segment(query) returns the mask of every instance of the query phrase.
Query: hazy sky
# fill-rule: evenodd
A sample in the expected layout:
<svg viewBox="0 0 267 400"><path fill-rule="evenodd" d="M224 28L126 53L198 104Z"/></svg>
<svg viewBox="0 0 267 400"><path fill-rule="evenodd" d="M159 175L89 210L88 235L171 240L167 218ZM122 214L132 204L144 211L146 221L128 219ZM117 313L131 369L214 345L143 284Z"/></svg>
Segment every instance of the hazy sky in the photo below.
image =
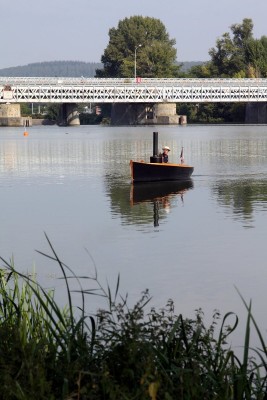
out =
<svg viewBox="0 0 267 400"><path fill-rule="evenodd" d="M0 0L0 11L1 19L0 30L1 34L0 47L0 68L12 67L41 61L67 60L93 62L99 62L109 39L108 32L110 28L117 27L119 20L136 15L147 16L160 19L165 26L171 38L176 40L177 56L178 61L202 61L209 59L208 50L215 46L216 40L225 32L229 32L232 24L241 23L244 18L252 18L254 25L254 37L259 38L267 33L267 0L120 0L8 0Z"/></svg>

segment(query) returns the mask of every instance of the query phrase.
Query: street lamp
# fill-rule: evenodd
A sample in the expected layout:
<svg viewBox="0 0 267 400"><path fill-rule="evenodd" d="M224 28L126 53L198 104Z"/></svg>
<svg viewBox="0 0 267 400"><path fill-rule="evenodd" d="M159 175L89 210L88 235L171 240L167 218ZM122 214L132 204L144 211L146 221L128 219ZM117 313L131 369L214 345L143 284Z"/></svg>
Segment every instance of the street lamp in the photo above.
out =
<svg viewBox="0 0 267 400"><path fill-rule="evenodd" d="M143 44L140 44L135 47L135 52L134 67L134 73L135 83L136 81L136 63L137 49L143 46L141 45Z"/></svg>

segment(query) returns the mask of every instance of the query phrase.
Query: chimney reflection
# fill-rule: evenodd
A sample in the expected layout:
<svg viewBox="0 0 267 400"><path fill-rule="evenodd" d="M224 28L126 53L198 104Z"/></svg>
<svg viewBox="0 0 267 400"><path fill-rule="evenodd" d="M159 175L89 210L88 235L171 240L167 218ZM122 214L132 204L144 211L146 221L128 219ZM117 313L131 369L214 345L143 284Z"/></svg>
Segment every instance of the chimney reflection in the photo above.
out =
<svg viewBox="0 0 267 400"><path fill-rule="evenodd" d="M154 227L159 227L160 213L163 210L168 214L177 198L178 195L183 203L184 199L184 195L188 190L193 188L193 183L192 179L187 181L183 181L161 182L156 182L136 183L131 185L130 200L131 206L139 205L143 203L148 203L153 204L153 211Z"/></svg>

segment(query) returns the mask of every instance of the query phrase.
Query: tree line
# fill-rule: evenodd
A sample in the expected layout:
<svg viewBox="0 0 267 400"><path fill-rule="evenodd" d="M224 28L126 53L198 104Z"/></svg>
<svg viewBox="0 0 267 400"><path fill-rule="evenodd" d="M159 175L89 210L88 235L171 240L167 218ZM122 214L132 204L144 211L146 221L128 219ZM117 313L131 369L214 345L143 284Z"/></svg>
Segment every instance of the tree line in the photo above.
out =
<svg viewBox="0 0 267 400"><path fill-rule="evenodd" d="M235 24L231 25L230 30L217 39L215 45L209 52L210 60L204 64L192 67L188 75L189 77L210 78L218 77L223 78L267 78L267 36L263 36L258 39L253 37L253 21L247 17L239 24ZM212 104L200 104L197 108L192 105L184 105L180 107L180 111L189 114L192 120L207 122L244 122L245 118L246 104L242 103L216 103Z"/></svg>
<svg viewBox="0 0 267 400"><path fill-rule="evenodd" d="M178 62L175 38L170 38L165 26L159 19L139 16L133 16L119 21L118 26L109 29L109 41L103 53L100 63L88 63L76 61L60 61L29 64L29 66L9 68L0 70L0 76L72 76L122 78L131 78L135 75L143 77L159 78L163 77L168 78L195 78L254 78L267 77L267 35L260 38L253 38L253 21L246 17L242 22L233 24L228 32L223 33L221 37L217 39L214 46L209 51L210 59L205 62L197 62L193 64ZM245 103L215 103L185 104L177 104L177 114L187 114L188 122L245 122Z"/></svg>
<svg viewBox="0 0 267 400"><path fill-rule="evenodd" d="M120 21L117 28L109 29L109 42L101 58L103 67L95 72L98 77L131 77L135 68L138 76L158 78L164 77L213 78L217 77L224 78L252 78L267 77L267 36L256 39L253 35L253 21L246 17L242 22L233 24L230 28L230 32L223 33L221 37L217 40L214 47L209 50L210 61L192 66L189 70L183 70L182 65L177 62L177 52L175 48L175 39L171 39L164 26L160 20L148 17L134 16ZM242 103L237 104L223 103L182 104L177 105L177 114L187 114L189 122L244 122L246 105Z"/></svg>
<svg viewBox="0 0 267 400"><path fill-rule="evenodd" d="M103 68L97 69L96 76L132 78L138 55L137 71L139 75L143 77L159 78L164 77L190 77L213 78L217 77L226 78L252 78L267 77L267 36L263 36L259 39L253 38L253 21L248 18L243 19L242 23L232 25L229 32L224 33L216 42L215 46L209 50L210 60L204 63L198 63L187 71L182 71L182 64L177 62L177 51L175 47L176 41L170 38L165 27L161 21L154 18L138 16L134 16L120 21L117 28L109 29L109 42L101 58Z"/></svg>
<svg viewBox="0 0 267 400"><path fill-rule="evenodd" d="M96 76L96 70L101 68L103 66L101 62L92 62L70 61L51 61L49 62L43 62L33 63L22 66L8 67L9 68L0 69L0 76L5 77L73 77L84 77L91 78ZM183 61L181 65L181 72L188 72L192 67L204 64L204 61Z"/></svg>

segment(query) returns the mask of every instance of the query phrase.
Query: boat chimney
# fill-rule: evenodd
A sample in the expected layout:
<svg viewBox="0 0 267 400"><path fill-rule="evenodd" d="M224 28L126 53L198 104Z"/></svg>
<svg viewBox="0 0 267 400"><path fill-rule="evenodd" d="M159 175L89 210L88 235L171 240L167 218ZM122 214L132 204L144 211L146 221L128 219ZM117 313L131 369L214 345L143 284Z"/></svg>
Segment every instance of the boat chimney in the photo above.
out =
<svg viewBox="0 0 267 400"><path fill-rule="evenodd" d="M157 156L158 154L158 132L153 132L153 156Z"/></svg>
<svg viewBox="0 0 267 400"><path fill-rule="evenodd" d="M158 149L158 132L153 132L153 155L154 156L150 157L150 162L153 163L158 163L162 162L162 158L160 156L159 158Z"/></svg>

